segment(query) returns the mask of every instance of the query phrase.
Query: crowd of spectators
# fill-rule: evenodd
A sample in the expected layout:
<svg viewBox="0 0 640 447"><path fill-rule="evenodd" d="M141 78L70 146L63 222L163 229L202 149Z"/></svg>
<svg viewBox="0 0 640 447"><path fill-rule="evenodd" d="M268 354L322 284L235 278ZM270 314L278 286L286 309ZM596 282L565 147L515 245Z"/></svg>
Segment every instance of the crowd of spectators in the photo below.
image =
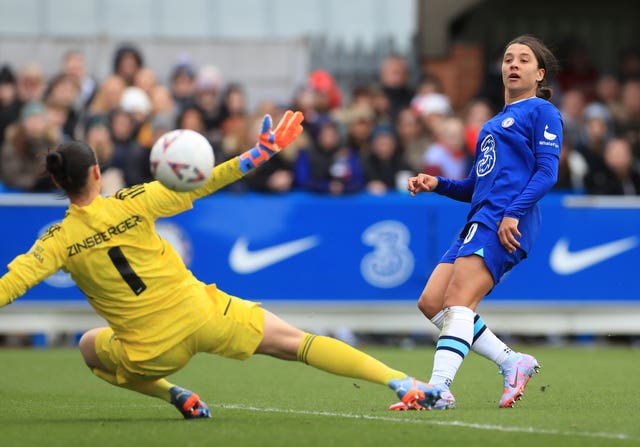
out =
<svg viewBox="0 0 640 447"><path fill-rule="evenodd" d="M501 83L495 86L486 85L460 111L453 108L438 79L424 75L416 85L407 60L401 55L390 55L381 62L376 82L340 88L331 73L323 70L312 71L303 85L293 86L291 98L263 102L249 111L243 85L225 80L215 65L194 66L189 60L178 59L170 73L158 73L146 66L143 52L133 44L123 44L114 52L112 73L100 80L88 74L84 54L73 49L65 54L56 73L48 80L40 63L30 62L16 68L7 62L0 69L0 190L42 192L55 189L42 170L43 155L59 142L81 138L95 149L103 174L104 194L110 194L123 187L150 180L148 157L151 146L160 135L174 128L194 129L210 139L218 164L242 152L255 143L262 115L269 112L276 122L286 107L305 112L305 134L268 164L229 187L233 191L253 191L279 193L295 190L338 195L365 191L374 194L406 190L406 178L420 171L452 178L465 178L473 161L478 132L483 123L499 110L498 99L485 92L495 91L502 83L488 74L485 82ZM565 64L556 80L554 101L563 115L565 130L557 190L576 193L624 195L640 195L640 50L625 50L615 73L600 73L591 66L587 49L576 45L564 60Z"/></svg>

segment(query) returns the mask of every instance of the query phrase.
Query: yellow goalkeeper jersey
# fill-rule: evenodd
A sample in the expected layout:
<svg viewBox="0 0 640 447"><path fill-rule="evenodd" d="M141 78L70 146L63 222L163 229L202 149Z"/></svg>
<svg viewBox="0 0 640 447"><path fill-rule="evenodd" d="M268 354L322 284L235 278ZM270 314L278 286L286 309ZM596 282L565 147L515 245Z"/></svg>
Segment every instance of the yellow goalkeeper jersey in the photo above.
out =
<svg viewBox="0 0 640 447"><path fill-rule="evenodd" d="M7 304L59 269L69 272L96 312L106 320L115 333L124 343L131 360L145 360L159 355L201 327L211 315L213 308L204 283L196 279L170 244L155 233L156 218L171 216L191 208L194 200L210 193L242 176L237 158L215 168L211 179L202 187L190 193L177 193L169 190L156 181L121 190L109 198L97 197L87 206L70 205L61 223L54 225L36 241L28 252L15 258L9 265L9 272L0 279L0 306Z"/></svg>

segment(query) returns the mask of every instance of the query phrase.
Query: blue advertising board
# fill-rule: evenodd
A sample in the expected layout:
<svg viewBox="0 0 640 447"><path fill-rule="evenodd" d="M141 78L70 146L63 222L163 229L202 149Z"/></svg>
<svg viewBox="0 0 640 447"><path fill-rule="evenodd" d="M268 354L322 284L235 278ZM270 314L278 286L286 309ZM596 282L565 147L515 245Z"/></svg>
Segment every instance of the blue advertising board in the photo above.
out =
<svg viewBox="0 0 640 447"><path fill-rule="evenodd" d="M197 277L235 295L256 301L315 302L330 303L415 302L433 268L463 226L469 205L435 195L423 195L413 198L405 194L392 194L384 196L359 195L335 197L304 194L272 195L220 193L195 202L193 210L157 222L158 232L174 246ZM504 278L486 300L506 306L540 302L562 305L615 303L640 304L640 289L633 280L640 260L640 203L633 199L612 199L557 195L548 195L542 202L543 228L530 256ZM1 229L4 236L0 258L0 263L6 266L15 256L28 250L37 236L63 216L67 202L54 196L9 194L0 196ZM64 272L58 272L28 292L20 301L83 301L83 295Z"/></svg>

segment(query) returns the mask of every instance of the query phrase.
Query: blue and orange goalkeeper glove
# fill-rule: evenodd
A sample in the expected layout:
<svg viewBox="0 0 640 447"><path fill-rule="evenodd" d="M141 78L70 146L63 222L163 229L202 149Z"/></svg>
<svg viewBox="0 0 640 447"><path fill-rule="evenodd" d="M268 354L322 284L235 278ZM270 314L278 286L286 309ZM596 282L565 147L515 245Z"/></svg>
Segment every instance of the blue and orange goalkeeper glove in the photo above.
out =
<svg viewBox="0 0 640 447"><path fill-rule="evenodd" d="M298 137L302 133L303 129L301 124L304 119L303 112L287 110L275 130L272 130L272 119L270 115L265 115L262 125L261 131L258 142L255 147L245 152L239 156L240 168L244 174L268 161L271 157L286 147Z"/></svg>

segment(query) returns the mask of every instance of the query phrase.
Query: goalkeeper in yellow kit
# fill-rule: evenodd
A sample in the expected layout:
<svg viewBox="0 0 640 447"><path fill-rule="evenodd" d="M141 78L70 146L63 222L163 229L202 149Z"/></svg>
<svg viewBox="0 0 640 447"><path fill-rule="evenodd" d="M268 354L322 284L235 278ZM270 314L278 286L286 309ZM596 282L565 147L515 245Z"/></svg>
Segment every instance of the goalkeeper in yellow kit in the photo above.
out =
<svg viewBox="0 0 640 447"><path fill-rule="evenodd" d="M101 197L101 174L93 150L83 142L63 143L47 155L46 168L53 180L69 197L70 205L61 223L54 225L36 241L28 252L17 257L8 265L8 271L0 280L0 306L5 306L60 268L67 271L98 314L108 322L109 327L88 330L80 339L79 348L86 363L96 376L112 384L162 399L173 404L187 419L211 416L210 410L197 394L168 382L165 377L181 369L199 351L243 360L256 353L269 355L286 360L298 360L328 372L387 385L409 406L418 409L429 408L440 396L432 387L388 366L344 343L332 338L313 335L291 326L256 303L228 295L213 284L207 285L195 278L172 247L155 233L156 218L171 216L191 208L194 200L208 195L240 178L284 148L302 132L302 113L287 111L275 130L271 130L271 118L266 115L258 144L238 157L216 166L209 181L195 191L178 193L170 190L156 181L131 187L106 198Z"/></svg>

